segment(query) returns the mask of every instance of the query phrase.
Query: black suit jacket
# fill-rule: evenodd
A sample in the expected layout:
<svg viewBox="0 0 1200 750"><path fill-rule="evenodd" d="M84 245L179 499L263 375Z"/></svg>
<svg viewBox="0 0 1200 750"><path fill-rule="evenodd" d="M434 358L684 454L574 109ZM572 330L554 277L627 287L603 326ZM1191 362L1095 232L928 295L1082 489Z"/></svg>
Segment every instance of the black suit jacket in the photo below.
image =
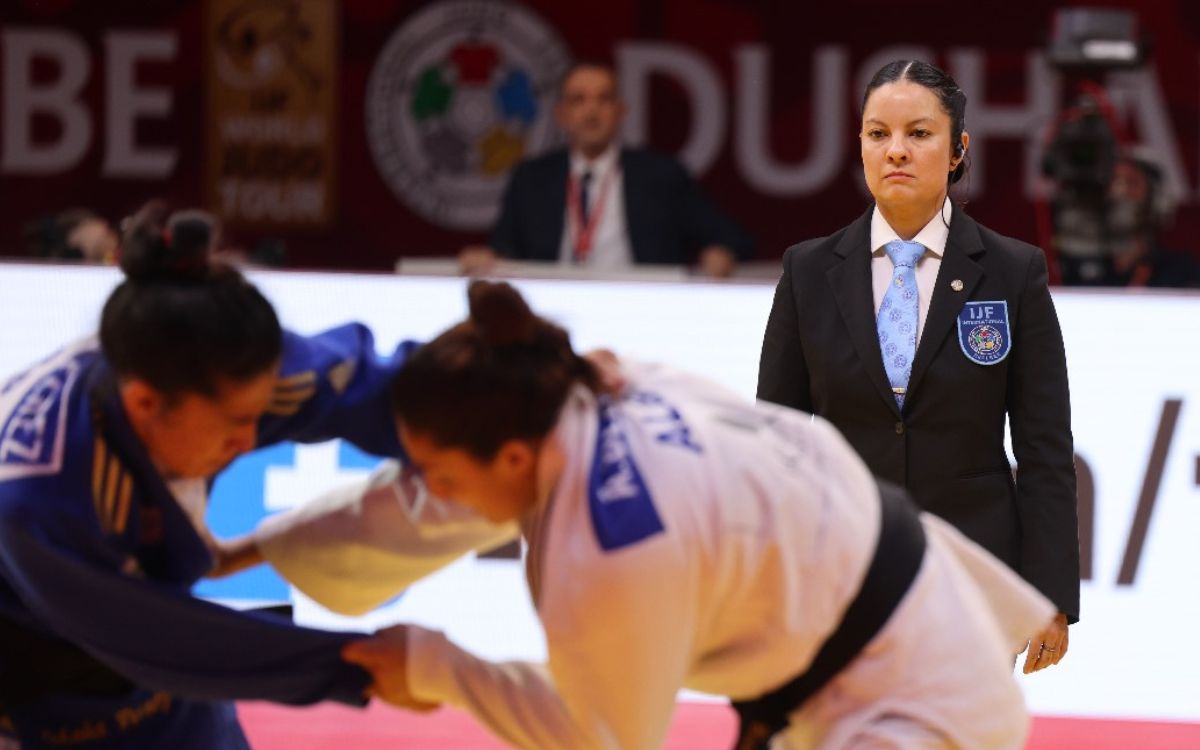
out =
<svg viewBox="0 0 1200 750"><path fill-rule="evenodd" d="M632 252L636 263L665 264L686 264L692 262L700 249L711 244L725 245L743 260L753 253L752 242L738 226L718 212L680 163L673 158L648 150L627 148L620 151L627 225ZM503 198L501 212L491 236L491 245L500 255L525 260L555 261L559 259L565 219L569 158L567 149L561 149L522 162L514 168Z"/></svg>
<svg viewBox="0 0 1200 750"><path fill-rule="evenodd" d="M787 251L761 351L758 398L813 412L835 424L877 475L907 487L921 507L942 517L1015 569L1075 621L1079 606L1079 546L1068 382L1061 330L1048 289L1045 257L1038 248L988 230L955 208L947 243L914 361L903 410L898 409L886 375L877 338L870 263L870 211L833 235L795 245ZM966 358L958 341L957 318L967 300L1007 300L1012 349L1004 361L984 366ZM1018 465L1015 481L1004 449L1005 416L1010 418L1013 450ZM953 289L952 280L962 281L961 292Z"/></svg>

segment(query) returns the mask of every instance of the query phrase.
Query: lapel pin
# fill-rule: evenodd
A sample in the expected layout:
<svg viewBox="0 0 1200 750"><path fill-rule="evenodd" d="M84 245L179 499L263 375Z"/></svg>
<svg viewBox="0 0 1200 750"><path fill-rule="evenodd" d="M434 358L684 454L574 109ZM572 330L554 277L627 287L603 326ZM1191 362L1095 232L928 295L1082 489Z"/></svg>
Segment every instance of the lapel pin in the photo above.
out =
<svg viewBox="0 0 1200 750"><path fill-rule="evenodd" d="M957 292L961 292L964 288L964 284L962 280L958 279L955 279L951 281L950 285L953 291Z"/></svg>

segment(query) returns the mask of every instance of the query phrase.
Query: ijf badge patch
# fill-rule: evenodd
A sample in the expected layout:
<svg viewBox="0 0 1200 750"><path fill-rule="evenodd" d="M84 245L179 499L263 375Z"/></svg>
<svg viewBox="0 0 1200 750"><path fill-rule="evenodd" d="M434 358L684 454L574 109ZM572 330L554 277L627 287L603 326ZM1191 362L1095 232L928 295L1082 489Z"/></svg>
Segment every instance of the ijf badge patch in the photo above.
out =
<svg viewBox="0 0 1200 750"><path fill-rule="evenodd" d="M981 365L993 365L1005 359L1011 351L1012 337L1009 322L1007 302L1003 300L996 301L970 301L965 304L958 317L958 329L960 346L967 358Z"/></svg>

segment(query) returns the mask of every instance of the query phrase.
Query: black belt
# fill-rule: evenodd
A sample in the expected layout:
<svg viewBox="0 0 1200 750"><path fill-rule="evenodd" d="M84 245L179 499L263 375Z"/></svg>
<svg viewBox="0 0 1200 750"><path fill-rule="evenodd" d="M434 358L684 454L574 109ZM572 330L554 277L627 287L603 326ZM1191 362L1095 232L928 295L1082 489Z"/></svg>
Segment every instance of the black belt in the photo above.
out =
<svg viewBox="0 0 1200 750"><path fill-rule="evenodd" d="M918 514L904 490L892 484L879 481L881 509L880 532L875 552L859 592L850 604L837 628L824 643L805 672L778 688L753 700L732 702L740 720L739 735L733 750L766 750L772 737L789 725L788 716L824 687L855 658L883 627L910 587L920 568L924 555L926 539Z"/></svg>

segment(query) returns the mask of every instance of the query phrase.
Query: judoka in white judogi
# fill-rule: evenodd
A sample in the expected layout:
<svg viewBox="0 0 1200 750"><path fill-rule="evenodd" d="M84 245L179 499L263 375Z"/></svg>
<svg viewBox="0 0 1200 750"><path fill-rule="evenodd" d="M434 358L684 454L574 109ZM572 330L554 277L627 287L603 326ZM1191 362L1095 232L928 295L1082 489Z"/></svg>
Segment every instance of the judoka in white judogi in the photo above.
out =
<svg viewBox="0 0 1200 750"><path fill-rule="evenodd" d="M581 385L572 392L550 437L567 461L555 485L543 482L540 502L519 524L528 544L527 576L548 643L548 664L487 662L455 646L439 632L408 628L408 687L419 700L463 707L506 741L521 748L606 748L634 750L661 748L680 687L742 699L760 696L805 670L858 591L878 538L880 508L875 480L834 428L803 413L765 404L753 405L706 381L665 367L627 364L628 387L620 399L598 398ZM966 750L1016 750L1023 746L1029 719L1012 672L1013 654L1055 614L1052 605L1003 566L939 519L921 516L928 543L919 574L885 626L848 667L792 715L773 748L962 748ZM392 463L369 481L268 521L259 530L260 546L269 561L304 592L332 609L355 614L383 602L412 580L472 548L491 546L518 533L514 524L494 526L449 503L427 496Z"/></svg>

